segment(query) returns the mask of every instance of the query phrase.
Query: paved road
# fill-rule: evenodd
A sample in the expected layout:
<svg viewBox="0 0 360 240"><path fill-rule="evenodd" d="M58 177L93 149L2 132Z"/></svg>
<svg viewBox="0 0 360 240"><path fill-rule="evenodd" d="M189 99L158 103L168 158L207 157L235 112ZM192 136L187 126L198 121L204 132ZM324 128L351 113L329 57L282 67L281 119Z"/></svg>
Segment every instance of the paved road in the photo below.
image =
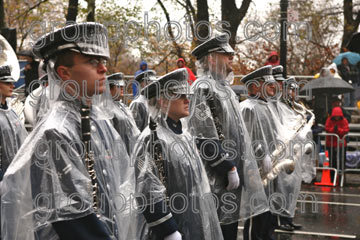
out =
<svg viewBox="0 0 360 240"><path fill-rule="evenodd" d="M294 222L303 225L303 229L300 231L296 231L292 234L281 232L276 232L276 240L304 240L309 239L313 240L322 239L360 239L360 174L348 174L347 182L343 188L337 187L323 187L305 184L303 184L301 193L302 197L298 201L296 213ZM239 224L239 236L238 240L242 240L242 223Z"/></svg>

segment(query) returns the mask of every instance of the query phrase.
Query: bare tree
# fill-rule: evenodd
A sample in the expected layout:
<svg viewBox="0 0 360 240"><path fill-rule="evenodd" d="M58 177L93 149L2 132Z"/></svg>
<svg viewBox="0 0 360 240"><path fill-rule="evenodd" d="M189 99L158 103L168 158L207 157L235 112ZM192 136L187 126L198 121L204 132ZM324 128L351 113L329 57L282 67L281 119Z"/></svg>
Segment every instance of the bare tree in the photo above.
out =
<svg viewBox="0 0 360 240"><path fill-rule="evenodd" d="M245 16L248 10L251 0L243 0L241 5L239 9L236 6L235 0L221 0L221 5L222 21L226 21L230 23L230 26L224 26L225 29L229 30L231 34L229 42L233 49L236 43L236 35L238 27Z"/></svg>
<svg viewBox="0 0 360 240"><path fill-rule="evenodd" d="M179 58L182 57L183 57L183 51L181 47L182 46L179 46L175 39L174 34L173 32L170 24L168 24L168 31L170 36L172 40L173 45L176 51L176 53ZM168 23L170 23L170 16L166 8L161 0L158 0L158 2L162 9L166 17Z"/></svg>
<svg viewBox="0 0 360 240"><path fill-rule="evenodd" d="M68 11L66 16L66 20L67 22L71 21L72 22L76 22L76 20L78 12L78 0L69 0Z"/></svg>
<svg viewBox="0 0 360 240"><path fill-rule="evenodd" d="M207 0L197 0L197 12L195 22L195 26L199 25L201 27L195 29L196 32L194 36L200 36L198 37L204 38L208 36L209 32L208 24L199 24L201 22L205 22L209 23L209 16L208 5ZM199 44L202 42L200 39L196 38L195 41L198 45Z"/></svg>
<svg viewBox="0 0 360 240"><path fill-rule="evenodd" d="M344 19L344 25L343 32L344 30L341 46L341 51L342 53L343 49L350 40L353 33L357 32L359 26L360 20L360 10L356 13L356 17L354 19L353 5L353 1L351 0L344 0L343 3L343 7L344 15L343 13Z"/></svg>
<svg viewBox="0 0 360 240"><path fill-rule="evenodd" d="M5 16L4 5L4 1L2 0L0 0L0 29L3 28L7 27L6 26Z"/></svg>
<svg viewBox="0 0 360 240"><path fill-rule="evenodd" d="M95 22L95 0L86 0L88 4L87 9L88 12L87 17L87 21L90 22Z"/></svg>

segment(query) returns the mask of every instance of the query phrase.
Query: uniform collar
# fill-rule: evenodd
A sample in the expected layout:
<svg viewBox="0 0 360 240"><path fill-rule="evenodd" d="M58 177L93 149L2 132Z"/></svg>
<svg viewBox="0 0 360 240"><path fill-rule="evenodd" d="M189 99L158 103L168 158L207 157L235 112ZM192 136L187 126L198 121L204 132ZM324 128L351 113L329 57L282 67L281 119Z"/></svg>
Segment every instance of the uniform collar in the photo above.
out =
<svg viewBox="0 0 360 240"><path fill-rule="evenodd" d="M6 100L4 104L1 104L0 102L0 108L4 110L7 110L8 108L7 102Z"/></svg>
<svg viewBox="0 0 360 240"><path fill-rule="evenodd" d="M167 117L166 121L169 128L176 134L182 134L182 125L180 120L177 122L176 122L169 117Z"/></svg>

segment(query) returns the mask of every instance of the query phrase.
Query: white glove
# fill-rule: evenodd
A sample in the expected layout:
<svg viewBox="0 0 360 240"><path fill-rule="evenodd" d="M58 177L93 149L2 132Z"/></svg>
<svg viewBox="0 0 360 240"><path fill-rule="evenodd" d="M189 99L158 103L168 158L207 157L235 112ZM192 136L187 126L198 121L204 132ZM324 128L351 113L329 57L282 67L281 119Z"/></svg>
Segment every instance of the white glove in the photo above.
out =
<svg viewBox="0 0 360 240"><path fill-rule="evenodd" d="M263 168L264 172L268 173L269 172L272 170L272 166L271 157L268 155L267 154L263 160Z"/></svg>
<svg viewBox="0 0 360 240"><path fill-rule="evenodd" d="M229 182L227 187L225 188L229 191L235 189L239 187L240 182L236 167L235 167L230 171L228 173L228 182Z"/></svg>
<svg viewBox="0 0 360 240"><path fill-rule="evenodd" d="M164 240L182 240L182 238L181 234L177 231L165 237Z"/></svg>

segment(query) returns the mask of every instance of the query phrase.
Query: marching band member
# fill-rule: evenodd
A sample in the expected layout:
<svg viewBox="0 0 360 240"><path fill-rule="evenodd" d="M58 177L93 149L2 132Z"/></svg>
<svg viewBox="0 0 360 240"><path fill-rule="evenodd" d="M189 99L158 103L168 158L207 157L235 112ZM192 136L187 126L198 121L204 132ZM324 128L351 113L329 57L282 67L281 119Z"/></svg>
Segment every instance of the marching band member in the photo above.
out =
<svg viewBox="0 0 360 240"><path fill-rule="evenodd" d="M249 154L249 146L250 140L245 128L246 128L238 106L238 101L235 94L229 85L233 82L232 62L234 51L229 44L227 35L222 35L210 39L195 48L191 53L197 58L198 78L191 86L194 92L190 105L190 116L188 120L188 127L197 139L197 145L202 154L207 157L204 162L213 192L219 201L218 212L224 239L229 240L236 240L237 236L239 219L246 218L267 210L266 198L263 191L255 160ZM257 206L252 206L254 196L257 196ZM227 204L229 200L235 204L231 210Z"/></svg>
<svg viewBox="0 0 360 240"><path fill-rule="evenodd" d="M244 239L274 239L273 236L275 224L275 218L272 213L277 213L280 211L285 211L286 207L275 194L281 186L274 182L283 172L292 172L294 164L292 160L280 158L283 151L278 150L279 139L277 135L278 125L269 107L269 102L275 98L276 90L275 81L272 74L272 66L264 66L243 77L241 81L247 86L249 95L248 99L240 103L240 110L242 114L248 131L250 135L254 155L258 161L258 165L265 191L269 200L270 210L246 220L244 227Z"/></svg>
<svg viewBox="0 0 360 240"><path fill-rule="evenodd" d="M129 106L131 110L136 123L141 133L144 129L145 129L148 124L149 120L149 117L147 101L145 97L138 91L139 93ZM136 74L135 81L137 81L140 85L142 90L146 85L147 85L153 81L156 80L156 72L152 70L147 70L137 75Z"/></svg>
<svg viewBox="0 0 360 240"><path fill-rule="evenodd" d="M49 33L38 39L33 48L34 53L46 62L50 89L53 89L53 98L48 99L50 108L23 144L4 176L2 202L2 239L79 239L133 239L134 235L129 230L132 219L126 200L134 190L135 181L133 169L128 167L129 159L125 146L117 132L110 123L112 103L106 83L106 61L110 58L106 29L103 25L95 23L82 23L69 25Z"/></svg>
<svg viewBox="0 0 360 240"><path fill-rule="evenodd" d="M115 106L113 110L114 116L112 120L113 125L121 137L126 146L128 154L130 155L134 147L137 137L141 134L137 126L132 114L130 110L122 101L124 98L124 91L125 83L123 79L123 73L115 73L107 77L110 86L110 90Z"/></svg>
<svg viewBox="0 0 360 240"><path fill-rule="evenodd" d="M179 240L186 240L195 239L200 240L223 239L216 211L216 207L210 192L210 185L193 137L183 127L182 118L189 116L189 102L187 94L189 94L187 69L178 69L163 76L145 88L142 93L148 100L151 119L149 125L142 133L138 140L138 144L135 148L135 161L137 181L137 191L143 197L138 199L139 205L144 210L143 214L150 229L150 239Z"/></svg>

